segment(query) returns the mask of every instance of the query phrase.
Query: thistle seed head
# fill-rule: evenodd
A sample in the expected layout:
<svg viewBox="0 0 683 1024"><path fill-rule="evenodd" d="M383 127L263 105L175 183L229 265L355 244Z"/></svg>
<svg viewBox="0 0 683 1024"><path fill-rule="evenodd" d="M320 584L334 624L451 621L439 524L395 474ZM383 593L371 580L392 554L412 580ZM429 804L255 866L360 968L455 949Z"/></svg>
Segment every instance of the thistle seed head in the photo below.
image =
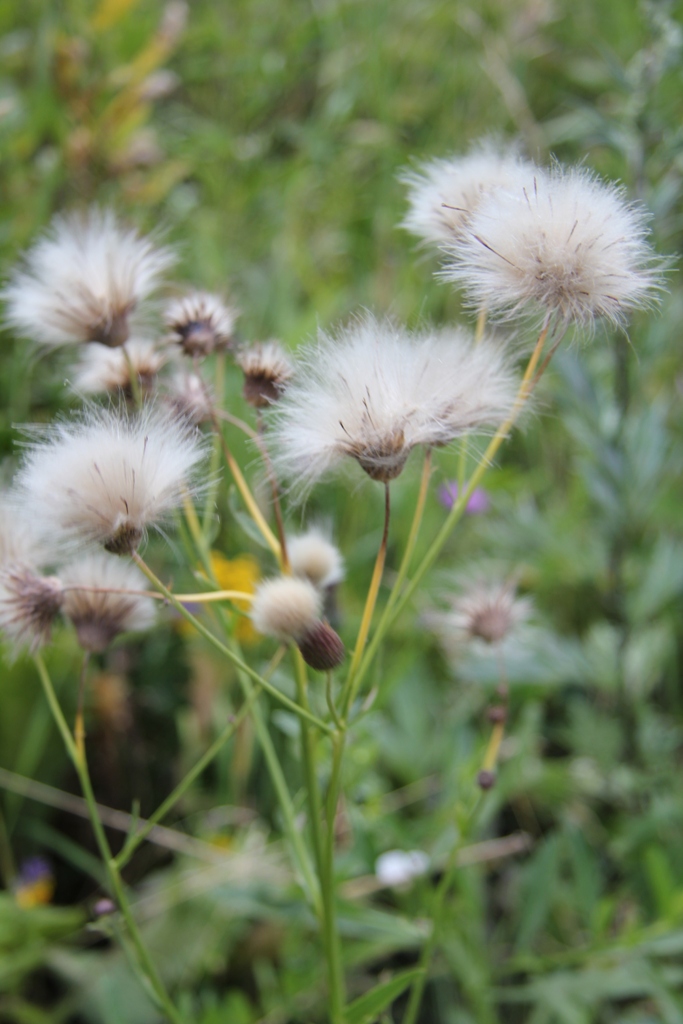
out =
<svg viewBox="0 0 683 1024"><path fill-rule="evenodd" d="M170 332L170 341L179 345L184 353L193 358L202 358L215 351L230 348L234 342L234 325L239 313L233 308L225 304L219 296L201 291L195 291L169 304L165 314L165 320Z"/></svg>
<svg viewBox="0 0 683 1024"><path fill-rule="evenodd" d="M132 229L120 224L112 211L94 208L85 213L75 213L55 218L47 233L26 254L23 265L13 273L1 294L7 305L6 322L27 337L45 345L59 345L71 342L96 342L109 347L118 347L128 340L133 320L141 305L158 286L163 275L176 259L171 249L158 246Z"/></svg>

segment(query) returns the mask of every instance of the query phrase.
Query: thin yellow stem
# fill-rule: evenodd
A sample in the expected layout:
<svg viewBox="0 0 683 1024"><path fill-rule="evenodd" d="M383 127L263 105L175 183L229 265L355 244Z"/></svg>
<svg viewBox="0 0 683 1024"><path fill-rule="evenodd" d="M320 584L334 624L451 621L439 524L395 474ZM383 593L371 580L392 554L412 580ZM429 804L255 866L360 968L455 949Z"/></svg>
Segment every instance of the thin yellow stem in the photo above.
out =
<svg viewBox="0 0 683 1024"><path fill-rule="evenodd" d="M378 650L386 631L411 598L423 577L436 560L451 532L461 517L472 494L486 473L499 448L511 429L534 388L538 378L533 379L549 330L550 322L547 318L540 333L519 387L510 415L495 433L464 490L460 493L446 519L402 595L394 599L391 613L383 617L371 640L359 671L356 686L360 684Z"/></svg>
<svg viewBox="0 0 683 1024"><path fill-rule="evenodd" d="M401 563L388 601L382 616L380 623L390 614L407 574L417 541L423 517L432 469L432 448L426 450L418 496L408 538Z"/></svg>
<svg viewBox="0 0 683 1024"><path fill-rule="evenodd" d="M505 731L505 721L495 722L489 741L482 764L482 770L487 771L493 771L497 765L500 749Z"/></svg>
<svg viewBox="0 0 683 1024"><path fill-rule="evenodd" d="M342 713L345 718L351 706L357 690L357 677L375 608L385 564L390 515L390 493L389 484L385 482L385 509L383 533L374 568L367 596L363 614L342 698Z"/></svg>
<svg viewBox="0 0 683 1024"><path fill-rule="evenodd" d="M227 590L215 591L185 594L173 594L177 600L196 603L203 603L215 601L230 600L249 601L253 600L253 593ZM130 596L142 596L161 601L168 600L161 594L146 590L137 590L125 588L98 587L81 585L63 587L63 592L74 591L102 594L118 594Z"/></svg>
<svg viewBox="0 0 683 1024"><path fill-rule="evenodd" d="M263 424L261 415L259 410L258 414L258 432L256 440L264 462L271 486L273 501L273 506L281 554L281 568L284 573L290 573L290 565L288 556L286 538L280 498L278 482L263 435Z"/></svg>
<svg viewBox="0 0 683 1024"><path fill-rule="evenodd" d="M214 416L214 427L219 437L223 450L224 456L229 467L236 485L249 512L269 547L273 552L280 565L282 564L282 553L280 544L268 525L259 508L247 483L225 439L219 422Z"/></svg>
<svg viewBox="0 0 683 1024"><path fill-rule="evenodd" d="M474 339L475 345L481 341L484 335L487 319L487 312L486 308L482 308L478 314Z"/></svg>
<svg viewBox="0 0 683 1024"><path fill-rule="evenodd" d="M87 671L90 658L90 652L86 651L84 653L79 683L77 706L74 728L74 737L77 750L81 758L85 758L85 733L83 708Z"/></svg>

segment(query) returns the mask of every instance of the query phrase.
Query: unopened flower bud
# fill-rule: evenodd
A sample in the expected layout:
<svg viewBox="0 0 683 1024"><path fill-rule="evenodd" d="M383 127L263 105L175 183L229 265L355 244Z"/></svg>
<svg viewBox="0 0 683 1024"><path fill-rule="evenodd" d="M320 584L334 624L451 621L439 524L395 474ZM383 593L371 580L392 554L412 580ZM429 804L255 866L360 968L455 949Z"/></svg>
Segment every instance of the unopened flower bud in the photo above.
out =
<svg viewBox="0 0 683 1024"><path fill-rule="evenodd" d="M496 772L486 769L482 769L477 776L477 783L482 790L487 791L493 787L496 781Z"/></svg>
<svg viewBox="0 0 683 1024"><path fill-rule="evenodd" d="M256 408L268 407L278 400L292 374L292 367L284 351L278 342L270 341L265 343L259 343L245 349L238 355L237 360L245 375L243 393L246 401Z"/></svg>
<svg viewBox="0 0 683 1024"><path fill-rule="evenodd" d="M202 358L217 350L222 350L230 347L234 337L234 325L237 318L237 311L226 305L219 296L204 292L197 291L173 302L166 311L165 318L171 333L169 339L180 345L184 353L192 358Z"/></svg>
<svg viewBox="0 0 683 1024"><path fill-rule="evenodd" d="M313 626L298 642L299 649L306 663L315 670L324 672L332 670L342 664L345 656L345 647L340 637L326 621L320 621Z"/></svg>
<svg viewBox="0 0 683 1024"><path fill-rule="evenodd" d="M494 724L506 722L507 717L507 712L506 708L500 705L493 705L488 708L486 715L489 721Z"/></svg>

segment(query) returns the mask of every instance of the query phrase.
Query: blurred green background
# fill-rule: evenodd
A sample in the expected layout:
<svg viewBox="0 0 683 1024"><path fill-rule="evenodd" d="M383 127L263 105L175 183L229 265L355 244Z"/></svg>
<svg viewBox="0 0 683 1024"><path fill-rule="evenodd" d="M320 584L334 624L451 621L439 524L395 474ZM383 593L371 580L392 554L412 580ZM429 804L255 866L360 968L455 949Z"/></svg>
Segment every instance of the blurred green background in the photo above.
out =
<svg viewBox="0 0 683 1024"><path fill-rule="evenodd" d="M520 139L531 157L582 163L620 181L651 209L658 251L676 255L683 227L683 40L680 3L615 0L486 0L477 4L431 0L194 0L191 6L123 0L0 3L0 265L3 275L56 212L91 203L111 204L142 229L158 232L181 248L179 280L226 292L240 307L244 339L282 338L290 347L364 306L414 324L463 318L458 295L432 277L439 264L398 227L406 206L398 175L411 161L463 152L484 134ZM422 1012L423 1024L683 1024L683 707L681 679L683 589L681 287L674 269L659 314L639 316L627 333L568 339L543 382L536 414L487 479L491 510L468 518L380 662L381 693L355 732L346 777L347 807L339 838L340 877L372 876L377 855L391 848L426 849L438 866L454 837L454 807L471 791L490 728L484 715L495 685L495 666L476 654L449 665L422 621L444 585L444 571L495 563L517 573L537 609L534 628L510 657L512 713L501 769L479 840L523 831L530 838L527 852L462 869ZM188 1018L201 1024L323 1021L323 982L316 931L289 878L272 791L249 726L186 797L174 824L200 845L182 854L149 844L126 871L149 944ZM101 879L89 827L74 814L6 791L1 805L0 1020L20 1024L150 1024L158 1018L111 938L115 919L92 921ZM143 641L121 643L97 665L89 699L89 731L97 796L107 806L149 813L224 724L233 704L233 680L196 638L170 624ZM414 962L424 935L434 874L409 889L349 896L341 916L353 995L390 970ZM74 794L76 785L48 717L30 661L2 668L0 742L3 789L21 774ZM47 419L75 402L65 385L70 355L40 353L4 332L0 357L0 442L8 481L16 454L16 423ZM315 491L305 515L329 517L349 567L339 600L344 636L353 637L380 532L381 494L341 482ZM396 487L388 567L396 567L416 497L416 467ZM73 708L78 652L64 631L49 658L63 701ZM50 903L21 897L22 865L36 854L48 859L55 888ZM443 518L435 487L456 474L457 454L440 453L420 544L424 546ZM296 792L299 771L293 723L271 708L272 730ZM263 555L238 527L227 524L219 539L226 556ZM233 411L246 416L236 376L228 385ZM382 1020L401 1021L400 999ZM250 653L261 665L269 653L254 646ZM173 560L159 543L151 559Z"/></svg>

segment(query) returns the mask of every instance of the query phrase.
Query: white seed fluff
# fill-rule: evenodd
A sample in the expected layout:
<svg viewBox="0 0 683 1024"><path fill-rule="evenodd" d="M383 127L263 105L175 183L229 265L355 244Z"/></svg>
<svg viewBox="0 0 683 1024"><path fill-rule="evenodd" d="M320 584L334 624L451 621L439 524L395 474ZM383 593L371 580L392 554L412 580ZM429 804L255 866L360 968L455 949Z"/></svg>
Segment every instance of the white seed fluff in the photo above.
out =
<svg viewBox="0 0 683 1024"><path fill-rule="evenodd" d="M154 599L136 593L126 594L114 592L120 590L143 591L147 589L147 580L135 566L102 551L83 556L59 571L64 590L63 613L73 622L81 647L92 652L101 652L121 633L131 631L143 631L151 627L157 618Z"/></svg>
<svg viewBox="0 0 683 1024"><path fill-rule="evenodd" d="M36 530L34 517L23 515L17 507L16 496L8 492L0 496L0 568L12 563L17 563L35 568L44 566L49 560L49 552Z"/></svg>
<svg viewBox="0 0 683 1024"><path fill-rule="evenodd" d="M457 591L445 595L448 603L447 610L429 613L427 621L440 638L447 654L456 658L462 651L463 645L470 641L481 641L489 645L499 645L529 619L532 612L532 604L529 598L517 596L515 580L510 580L476 578L458 586Z"/></svg>
<svg viewBox="0 0 683 1024"><path fill-rule="evenodd" d="M313 627L319 622L322 612L322 598L317 589L308 581L292 576L283 576L265 581L258 586L251 605L251 616L253 624L258 632L284 642L300 640Z"/></svg>
<svg viewBox="0 0 683 1024"><path fill-rule="evenodd" d="M144 393L153 390L158 375L169 359L168 349L161 349L150 340L138 338L130 338L123 347L111 348L97 343L93 343L80 349L79 360L73 373L73 387L77 393L94 394L122 391L127 394L131 394L131 367L138 378L139 386Z"/></svg>
<svg viewBox="0 0 683 1024"><path fill-rule="evenodd" d="M269 438L276 468L303 494L321 477L353 457L373 479L385 482L398 476L414 446L441 446L468 432L494 427L503 422L512 407L517 387L502 349L487 338L475 346L466 330L431 331L413 335L392 323L364 316L333 337L321 332L317 344L303 351L293 379L273 413Z"/></svg>
<svg viewBox="0 0 683 1024"><path fill-rule="evenodd" d="M128 553L136 549L149 527L159 524L181 502L185 489L192 486L192 477L205 452L205 446L196 432L189 424L154 406L149 406L138 413L129 415L122 409L87 407L78 418L53 423L31 444L17 476L16 487L25 515L33 518L39 530L54 544L97 543L116 554Z"/></svg>
<svg viewBox="0 0 683 1024"><path fill-rule="evenodd" d="M76 213L56 218L46 234L26 254L23 265L14 272L1 294L7 304L6 321L23 335L43 344L60 345L65 343L97 341L112 346L122 344L129 335L129 318L143 300L156 289L164 273L176 260L170 248L158 246L132 229L119 223L112 211L95 208L85 213Z"/></svg>
<svg viewBox="0 0 683 1024"><path fill-rule="evenodd" d="M291 570L297 576L308 579L315 587L322 589L338 584L344 577L344 565L340 551L319 528L313 527L303 534L287 539L287 549Z"/></svg>
<svg viewBox="0 0 683 1024"><path fill-rule="evenodd" d="M504 318L511 318L530 309L559 315L566 322L573 321L585 325L600 317L620 325L634 309L651 304L662 277L647 237L647 216L643 208L626 200L624 188L603 181L586 168L554 168L547 172L537 172L530 187L494 191L482 199L462 235L445 249L450 259L441 276L462 286L471 304Z"/></svg>
<svg viewBox="0 0 683 1024"><path fill-rule="evenodd" d="M462 233L483 198L497 189L513 189L532 182L536 166L513 152L499 150L491 144L483 144L466 156L435 159L422 164L416 169L405 172L401 179L408 187L409 209L401 226L428 244L440 246L451 243Z"/></svg>

